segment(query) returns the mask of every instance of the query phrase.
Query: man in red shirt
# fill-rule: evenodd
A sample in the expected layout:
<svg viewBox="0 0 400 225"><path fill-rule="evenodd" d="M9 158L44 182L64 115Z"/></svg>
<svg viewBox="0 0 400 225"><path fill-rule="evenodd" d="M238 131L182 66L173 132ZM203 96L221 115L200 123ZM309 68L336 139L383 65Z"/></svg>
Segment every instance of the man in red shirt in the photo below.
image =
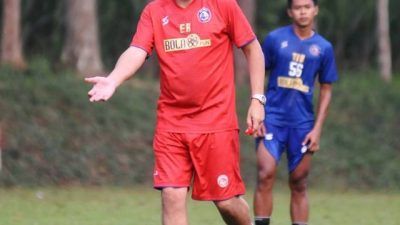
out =
<svg viewBox="0 0 400 225"><path fill-rule="evenodd" d="M264 110L265 98L262 94L264 81L264 62L261 48L250 26L235 0L156 0L149 3L143 11L130 47L121 55L113 71L106 77L97 77L87 78L86 81L95 84L88 94L91 102L106 101L112 96L118 86L133 75L144 62L147 56L155 49L159 59L161 70L161 92L158 102L156 131L153 144L155 157L154 178L154 187L162 191L162 220L164 225L187 225L186 198L188 190L193 181L192 199L213 201L227 224L250 225L251 221L247 204L240 196L246 192L240 173L239 158L239 138L235 101L233 52L232 44L242 49L248 61L250 74L252 96L247 118L248 129L256 131L264 118Z"/></svg>

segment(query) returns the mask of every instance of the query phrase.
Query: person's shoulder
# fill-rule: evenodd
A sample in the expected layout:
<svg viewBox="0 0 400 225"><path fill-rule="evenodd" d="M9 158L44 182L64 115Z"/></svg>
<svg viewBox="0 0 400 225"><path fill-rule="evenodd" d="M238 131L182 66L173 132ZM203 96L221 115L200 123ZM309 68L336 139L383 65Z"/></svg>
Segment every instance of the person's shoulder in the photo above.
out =
<svg viewBox="0 0 400 225"><path fill-rule="evenodd" d="M326 48L333 48L333 47L332 43L323 36L318 33L316 33L316 40L321 47Z"/></svg>
<svg viewBox="0 0 400 225"><path fill-rule="evenodd" d="M290 30L290 26L282 26L284 27L279 27L271 31L266 35L265 39L274 40L278 39L287 35L289 35L288 34Z"/></svg>
<svg viewBox="0 0 400 225"><path fill-rule="evenodd" d="M283 36L288 34L291 28L289 27L291 26L281 26L283 27L279 27L275 29L268 33L270 34L267 35L274 37L278 37Z"/></svg>
<svg viewBox="0 0 400 225"><path fill-rule="evenodd" d="M282 26L277 28L270 32L273 33L280 33L278 34L284 33L288 33L292 28L292 26L290 25L286 25L288 26Z"/></svg>

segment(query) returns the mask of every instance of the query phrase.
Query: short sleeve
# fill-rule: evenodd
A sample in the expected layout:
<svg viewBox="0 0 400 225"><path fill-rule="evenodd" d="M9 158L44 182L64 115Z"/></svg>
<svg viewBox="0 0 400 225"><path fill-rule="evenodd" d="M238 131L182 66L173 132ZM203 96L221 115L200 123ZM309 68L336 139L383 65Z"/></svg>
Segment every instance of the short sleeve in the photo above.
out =
<svg viewBox="0 0 400 225"><path fill-rule="evenodd" d="M265 61L265 69L267 70L271 70L275 62L274 55L274 40L272 36L271 35L267 35L263 42L262 47L263 52Z"/></svg>
<svg viewBox="0 0 400 225"><path fill-rule="evenodd" d="M151 16L150 7L148 4L143 11L140 18L135 35L133 37L130 45L133 46L140 48L144 50L150 55L153 49L154 45L154 33L152 21Z"/></svg>
<svg viewBox="0 0 400 225"><path fill-rule="evenodd" d="M242 47L253 41L256 37L247 19L243 13L236 0L221 0L223 6L222 8L223 12L226 16L229 35L231 39L237 47Z"/></svg>
<svg viewBox="0 0 400 225"><path fill-rule="evenodd" d="M319 82L322 83L332 83L338 80L338 77L336 65L334 53L332 45L329 45L325 50L321 64L321 67L319 73Z"/></svg>

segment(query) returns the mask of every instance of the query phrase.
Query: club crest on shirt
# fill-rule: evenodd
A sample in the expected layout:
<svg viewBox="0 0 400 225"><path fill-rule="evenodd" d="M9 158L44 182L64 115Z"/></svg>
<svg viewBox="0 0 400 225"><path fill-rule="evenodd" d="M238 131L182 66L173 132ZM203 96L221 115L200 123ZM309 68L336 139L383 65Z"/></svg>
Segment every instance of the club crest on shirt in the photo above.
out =
<svg viewBox="0 0 400 225"><path fill-rule="evenodd" d="M210 9L209 9L205 7L204 7L200 9L197 14L198 18L198 20L202 23L206 23L210 21L212 17L212 13L211 13Z"/></svg>
<svg viewBox="0 0 400 225"><path fill-rule="evenodd" d="M311 55L315 56L319 56L321 51L320 47L318 45L314 44L310 46L309 51Z"/></svg>

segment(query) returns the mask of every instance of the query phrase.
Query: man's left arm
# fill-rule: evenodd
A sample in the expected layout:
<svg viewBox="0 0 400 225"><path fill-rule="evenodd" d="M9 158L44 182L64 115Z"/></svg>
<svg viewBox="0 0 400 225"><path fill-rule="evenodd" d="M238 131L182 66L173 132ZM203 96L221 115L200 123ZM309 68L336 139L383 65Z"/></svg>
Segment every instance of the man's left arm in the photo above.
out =
<svg viewBox="0 0 400 225"><path fill-rule="evenodd" d="M246 57L248 64L250 76L251 93L253 97L256 94L264 94L265 65L264 59L261 47L257 39L255 39L250 43L242 47L242 52L243 51ZM252 98L249 108L247 116L247 123L248 129L252 131L251 133L256 132L259 128L265 117L264 106L259 100Z"/></svg>
<svg viewBox="0 0 400 225"><path fill-rule="evenodd" d="M320 86L320 91L318 105L316 121L314 126L310 133L308 134L303 142L303 145L307 145L309 151L314 152L319 150L320 141L323 125L327 116L332 94L332 84L328 83L321 83Z"/></svg>

